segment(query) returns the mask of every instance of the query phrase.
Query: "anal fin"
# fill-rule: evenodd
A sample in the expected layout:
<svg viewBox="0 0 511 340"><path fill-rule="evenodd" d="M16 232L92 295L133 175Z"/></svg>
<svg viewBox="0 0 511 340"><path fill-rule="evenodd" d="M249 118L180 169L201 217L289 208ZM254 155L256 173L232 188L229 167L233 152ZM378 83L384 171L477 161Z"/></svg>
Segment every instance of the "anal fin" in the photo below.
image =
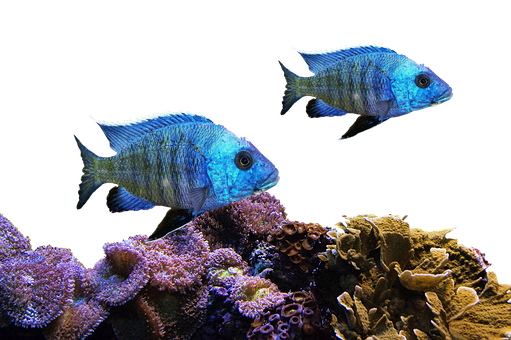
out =
<svg viewBox="0 0 511 340"><path fill-rule="evenodd" d="M138 210L147 210L153 208L155 205L149 201L135 196L129 193L125 188L120 186L116 186L110 190L107 199L107 205L111 212L118 212Z"/></svg>
<svg viewBox="0 0 511 340"><path fill-rule="evenodd" d="M171 208L167 213L163 219L159 224L153 233L149 236L148 241L152 241L163 237L169 233L179 229L183 227L195 218L193 210L189 209L177 209Z"/></svg>
<svg viewBox="0 0 511 340"><path fill-rule="evenodd" d="M390 118L382 118L378 116L359 116L355 122L341 138L342 139L346 139L354 136L361 132L362 132L380 124Z"/></svg>

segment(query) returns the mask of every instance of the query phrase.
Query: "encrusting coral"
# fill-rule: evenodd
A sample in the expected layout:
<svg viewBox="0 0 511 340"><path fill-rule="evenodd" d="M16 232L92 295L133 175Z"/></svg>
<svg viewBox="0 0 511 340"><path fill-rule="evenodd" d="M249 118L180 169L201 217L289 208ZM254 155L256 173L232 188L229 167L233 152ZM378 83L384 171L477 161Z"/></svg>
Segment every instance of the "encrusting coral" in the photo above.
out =
<svg viewBox="0 0 511 340"><path fill-rule="evenodd" d="M495 274L487 271L489 265L477 249L468 248L445 236L450 229L434 232L412 229L401 217L364 215L347 218L337 226L325 228L317 224L288 221L283 206L271 195L264 193L203 214L184 228L155 241L147 242L147 236L137 235L123 241L104 244L105 257L92 268L84 268L68 249L45 246L32 250L30 243L7 219L0 215L0 339L99 339L108 340L155 339L230 340L234 339L375 340L379 339L434 340L511 339L511 286L499 284Z"/></svg>

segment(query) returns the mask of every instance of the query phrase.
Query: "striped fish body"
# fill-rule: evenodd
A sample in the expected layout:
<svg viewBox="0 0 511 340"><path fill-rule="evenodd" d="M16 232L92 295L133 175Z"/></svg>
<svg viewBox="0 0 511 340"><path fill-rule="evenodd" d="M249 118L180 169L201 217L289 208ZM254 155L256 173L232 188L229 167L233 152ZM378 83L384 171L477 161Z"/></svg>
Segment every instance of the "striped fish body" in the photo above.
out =
<svg viewBox="0 0 511 340"><path fill-rule="evenodd" d="M386 48L367 46L319 54L300 53L315 76L307 77L300 77L288 70L285 66L281 64L287 82L281 114L285 114L297 100L305 96L311 96L316 97L307 104L307 114L312 118L322 117L341 116L347 113L353 113L361 115L350 129L342 138L348 138L377 125L390 118L399 116L446 101L452 97L452 89L441 79L428 68L423 65L419 65L406 57Z"/></svg>
<svg viewBox="0 0 511 340"><path fill-rule="evenodd" d="M171 213L172 227L205 211L221 207L229 203L269 189L279 181L278 171L272 163L267 159L247 140L236 136L221 125L217 125L204 117L185 114L171 114L131 123L98 123L108 139L112 148L117 154L111 157L100 157L92 153L76 138L84 164L82 180L79 192L78 210L83 206L95 190L105 183L114 183L118 185L108 193L107 204L111 212L120 212L130 210L150 209L156 205L166 206L178 210L177 214Z"/></svg>
<svg viewBox="0 0 511 340"><path fill-rule="evenodd" d="M206 159L213 145L222 134L229 133L222 127L217 125L205 123L193 123L162 128L148 134L121 150L117 155L107 158L99 158L96 167L97 179L105 183L114 183L119 185L135 196L151 202L156 205L178 208L189 208L191 204L188 194L191 190L208 186L209 182L206 173ZM215 207L214 198L210 197L204 204L203 209Z"/></svg>
<svg viewBox="0 0 511 340"><path fill-rule="evenodd" d="M406 59L406 57L388 53L373 53L359 56L358 58L347 58L342 62L335 63L319 71L314 76L296 79L295 85L297 94L304 96L312 96L321 100L329 106L341 109L341 111L371 116L379 115L375 107L377 103L393 99L390 79L388 74L392 74L400 61L395 59ZM331 115L341 115L341 112L332 111Z"/></svg>

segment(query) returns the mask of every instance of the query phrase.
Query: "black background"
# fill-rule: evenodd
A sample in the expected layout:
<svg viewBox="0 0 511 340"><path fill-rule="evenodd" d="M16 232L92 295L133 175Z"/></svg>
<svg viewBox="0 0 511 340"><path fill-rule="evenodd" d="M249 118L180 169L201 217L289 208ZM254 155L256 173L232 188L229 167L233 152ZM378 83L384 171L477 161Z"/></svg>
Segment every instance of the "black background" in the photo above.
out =
<svg viewBox="0 0 511 340"><path fill-rule="evenodd" d="M29 49L18 48L8 52L19 73L13 77L4 98L15 105L4 112L0 130L1 153L0 164L1 174L0 209L24 231L33 237L35 245L46 243L71 247L85 264L90 265L102 254L100 245L139 232L151 232L163 213L162 207L147 213L110 215L105 206L106 188L99 190L81 211L76 210L77 188L81 165L71 136L76 133L91 149L103 154L110 153L100 132L86 115L111 119L132 117L161 109L183 107L202 111L238 129L253 140L282 170L282 183L273 190L288 208L289 217L331 223L343 212L351 214L362 211L409 213L411 223L427 228L438 228L455 224L461 227L456 233L462 241L486 251L503 280L510 280L508 253L501 251L509 246L509 229L505 207L508 200L501 160L505 144L496 143L491 133L481 127L486 125L481 110L472 103L481 93L472 79L481 72L465 72L466 41L457 38L441 25L423 34L414 34L405 26L383 25L367 31L349 30L326 35L320 26L302 31L283 22L270 28L262 21L247 27L226 25L212 29L199 23L172 22L153 31L142 24L113 21L100 30L90 22L69 31L62 27L40 35L35 31L25 42ZM322 48L357 41L376 41L389 44L423 60L454 86L457 96L447 105L387 123L372 132L347 143L338 144L336 140L353 120L349 117L341 120L309 120L304 113L304 100L282 118L280 114L283 79L276 60L281 60L299 73L307 73L306 67L289 46L293 44L305 48Z"/></svg>

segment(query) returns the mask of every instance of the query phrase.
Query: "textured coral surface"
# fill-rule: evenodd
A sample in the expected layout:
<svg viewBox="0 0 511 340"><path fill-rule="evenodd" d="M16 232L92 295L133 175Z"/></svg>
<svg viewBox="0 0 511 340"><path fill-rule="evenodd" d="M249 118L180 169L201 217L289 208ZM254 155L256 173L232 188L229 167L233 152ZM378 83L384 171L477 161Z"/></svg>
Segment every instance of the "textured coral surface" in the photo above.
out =
<svg viewBox="0 0 511 340"><path fill-rule="evenodd" d="M68 249L45 246L33 250L30 241L0 214L0 339L201 339L321 339L368 340L385 339L432 340L511 339L511 286L499 284L480 250L466 247L445 236L450 230L430 232L410 228L405 219L397 216L364 215L346 218L340 224L330 227L287 220L284 208L277 199L266 192L204 214L184 228L153 242L147 242L147 236L139 235L104 246L105 257L92 268L84 268Z"/></svg>

